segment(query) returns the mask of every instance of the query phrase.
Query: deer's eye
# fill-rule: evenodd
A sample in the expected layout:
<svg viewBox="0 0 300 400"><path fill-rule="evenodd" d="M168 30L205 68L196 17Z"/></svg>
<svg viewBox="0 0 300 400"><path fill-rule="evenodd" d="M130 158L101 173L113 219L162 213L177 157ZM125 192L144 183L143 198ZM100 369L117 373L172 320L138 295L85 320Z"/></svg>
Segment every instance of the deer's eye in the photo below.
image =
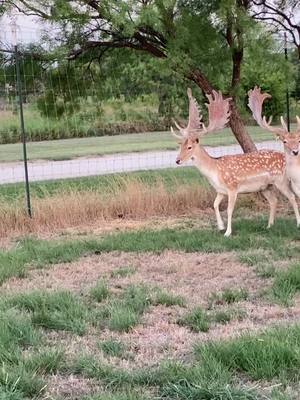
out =
<svg viewBox="0 0 300 400"><path fill-rule="evenodd" d="M188 146L188 150L191 150L192 148L192 146Z"/></svg>
<svg viewBox="0 0 300 400"><path fill-rule="evenodd" d="M283 140L283 144L284 142L286 145L287 141L288 140Z"/></svg>

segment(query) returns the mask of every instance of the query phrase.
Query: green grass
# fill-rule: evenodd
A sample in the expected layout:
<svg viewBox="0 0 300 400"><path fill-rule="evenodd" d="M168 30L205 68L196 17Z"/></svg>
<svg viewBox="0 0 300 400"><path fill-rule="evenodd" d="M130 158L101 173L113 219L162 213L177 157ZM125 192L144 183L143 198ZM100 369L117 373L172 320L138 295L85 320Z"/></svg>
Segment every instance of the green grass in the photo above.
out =
<svg viewBox="0 0 300 400"><path fill-rule="evenodd" d="M34 373L43 374L41 375L48 374L53 374L63 368L65 360L64 359L64 352L57 349L39 349L24 360L24 364L27 370L31 371Z"/></svg>
<svg viewBox="0 0 300 400"><path fill-rule="evenodd" d="M259 248L269 251L270 255L276 260L294 258L299 258L300 254L299 246L291 244L291 241L296 242L300 237L300 232L297 228L294 219L279 219L274 227L270 230L266 230L266 221L262 219L241 219L233 221L234 235L230 238L225 238L215 229L188 229L183 226L175 229L149 230L144 230L132 232L124 232L108 235L104 237L69 240L49 240L25 239L21 241L12 249L0 252L0 284L11 277L24 277L29 268L44 268L51 264L71 262L87 254L116 251L135 252L151 252L160 253L166 249L193 252L221 253L230 251L245 252Z"/></svg>
<svg viewBox="0 0 300 400"><path fill-rule="evenodd" d="M227 310L219 310L221 311L216 311L213 317L214 321L217 323L222 324L226 324L231 321L232 317L232 314Z"/></svg>
<svg viewBox="0 0 300 400"><path fill-rule="evenodd" d="M103 394L100 394L89 396L82 398L82 400L149 400L151 399L147 395L136 393L136 391L125 391L127 392L119 393L109 393L107 392Z"/></svg>
<svg viewBox="0 0 300 400"><path fill-rule="evenodd" d="M124 357L126 349L126 346L119 340L117 340L112 338L102 341L99 345L100 349L108 356L119 357L119 358Z"/></svg>
<svg viewBox="0 0 300 400"><path fill-rule="evenodd" d="M155 396L156 399L175 399L216 400L257 400L260 398L255 391L247 388L235 387L232 376L229 370L225 368L214 358L203 358L202 362L192 365L185 364L178 362L166 362L161 364L155 368L142 369L131 372L127 370L118 368L113 368L100 362L92 357L84 356L80 356L75 362L72 367L72 372L78 374L98 380L108 388L120 391L138 389L155 388L159 391Z"/></svg>
<svg viewBox="0 0 300 400"><path fill-rule="evenodd" d="M92 191L97 191L102 194L105 193L109 194L121 189L130 181L137 181L149 185L156 185L161 181L169 190L180 185L203 185L208 188L208 183L199 173L196 168L189 167L184 168L155 170L147 171L143 171L128 173L112 174L99 176L40 182L32 182L30 186L32 197L37 198L46 198L62 193L60 192L68 193ZM19 200L24 198L24 184L15 184L0 185L0 199L11 202L15 199Z"/></svg>
<svg viewBox="0 0 300 400"><path fill-rule="evenodd" d="M186 305L186 301L182 296L178 295L176 295L168 291L161 289L157 288L154 293L153 298L151 301L152 306L153 305L163 305L169 307L177 305L178 306L183 307Z"/></svg>
<svg viewBox="0 0 300 400"><path fill-rule="evenodd" d="M33 267L38 268L46 267L51 264L64 263L73 261L86 254L93 253L98 247L97 241L93 240L86 241L82 240L76 241L45 241L28 238L21 241L13 248L10 250L0 252L0 284L11 277L24 277L28 269Z"/></svg>
<svg viewBox="0 0 300 400"><path fill-rule="evenodd" d="M218 305L228 304L232 304L240 301L245 300L248 298L248 294L247 290L243 288L239 289L235 289L227 288L221 292L211 294L209 298L210 307L215 304Z"/></svg>
<svg viewBox="0 0 300 400"><path fill-rule="evenodd" d="M1 364L0 375L0 398L7 399L15 399L19 394L19 399L33 397L39 393L44 386L44 382L42 378L33 373L30 365L27 365L23 357L23 351L31 348L37 345L40 341L40 333L34 328L28 315L19 312L15 309L5 309L0 311L0 360Z"/></svg>
<svg viewBox="0 0 300 400"><path fill-rule="evenodd" d="M168 293L161 289L155 288L152 289L143 285L128 285L119 297L112 298L104 305L100 311L96 311L96 315L94 319L97 326L97 315L99 315L100 322L100 326L104 325L105 326L112 331L121 332L127 332L140 322L141 317L150 305L156 306L159 305L172 306L177 305L182 307L185 306L185 300L180 296L178 296Z"/></svg>
<svg viewBox="0 0 300 400"><path fill-rule="evenodd" d="M175 250L182 250L188 252L195 252L200 251L210 253L219 253L227 251L237 251L241 252L259 248L268 250L278 259L300 256L300 250L299 246L289 244L290 240L297 241L300 237L300 232L297 228L293 219L289 220L285 219L278 220L275 226L270 230L266 230L266 220L262 219L240 219L234 221L233 226L234 233L232 237L228 239L215 229L190 229L181 228L173 229L151 230L113 234L106 237L102 240L99 248L105 252L117 251L134 252L154 252L159 253L166 249Z"/></svg>
<svg viewBox="0 0 300 400"><path fill-rule="evenodd" d="M189 327L192 331L199 332L208 332L211 322L210 318L207 312L200 307L197 307L194 309L184 317L179 320L178 321L179 326L180 325Z"/></svg>
<svg viewBox="0 0 300 400"><path fill-rule="evenodd" d="M280 270L275 273L275 279L271 290L273 295L277 301L284 305L290 305L296 293L300 291L300 264L296 264L291 266L286 270Z"/></svg>
<svg viewBox="0 0 300 400"><path fill-rule="evenodd" d="M6 299L7 304L20 310L24 310L31 313L31 320L34 325L48 329L57 330L67 330L82 335L85 331L88 318L88 308L81 302L79 298L74 295L70 292L65 291L47 292L34 291L30 293L25 293L12 296Z"/></svg>
<svg viewBox="0 0 300 400"><path fill-rule="evenodd" d="M28 316L21 313L16 310L5 310L1 311L0 326L0 363L16 363L20 355L20 348L25 348L33 345L37 343L40 337L37 331L33 327L30 319Z"/></svg>
<svg viewBox="0 0 300 400"><path fill-rule="evenodd" d="M107 298L110 294L108 286L106 281L102 279L103 280L98 281L96 285L91 289L89 293L91 298L96 301L99 302L101 302Z"/></svg>
<svg viewBox="0 0 300 400"><path fill-rule="evenodd" d="M187 315L182 318L178 320L178 324L184 326L189 327L192 331L197 332L208 332L210 328L212 323L221 324L226 324L234 318L240 319L243 317L243 313L241 311L237 310L226 309L222 310L209 311L205 310L198 306L191 310Z"/></svg>
<svg viewBox="0 0 300 400"><path fill-rule="evenodd" d="M300 361L299 357L300 347L300 325L284 327L278 327L267 330L263 333L259 334L245 334L236 339L222 342L212 342L205 345L200 344L196 346L195 351L200 361L204 357L215 358L224 367L236 373L243 372L251 379L256 380L271 380L278 377L281 381L292 381L299 378L299 373Z"/></svg>
<svg viewBox="0 0 300 400"><path fill-rule="evenodd" d="M139 323L140 319L140 315L131 308L125 305L119 305L118 303L112 305L109 311L109 316L107 324L108 328L112 331L119 332L127 332L131 330L135 326Z"/></svg>
<svg viewBox="0 0 300 400"><path fill-rule="evenodd" d="M109 299L103 306L96 310L93 317L94 326L106 327L112 331L121 332L127 332L140 322L140 318L150 305L150 296L149 289L143 285L130 285L124 289L120 295Z"/></svg>
<svg viewBox="0 0 300 400"><path fill-rule="evenodd" d="M108 316L107 325L110 330L120 332L128 332L132 328L139 323L142 315L149 306L150 304L150 297L148 289L144 286L138 286L130 285L125 289L120 298L112 300L108 306Z"/></svg>
<svg viewBox="0 0 300 400"><path fill-rule="evenodd" d="M105 155L109 154L161 150L169 150L178 149L178 145L176 141L172 136L170 132L150 132L152 133L126 134L114 136L93 137L73 139L53 140L42 142L32 142L28 143L28 156L29 160L44 159L58 160L69 159L80 157ZM21 144L17 143L15 144L8 144L0 145L0 162L8 162L22 160ZM237 143L229 128L224 130L216 134L207 137L202 140L203 145L210 145L219 146ZM260 128L255 126L248 127L249 132L255 141L270 140L274 139L273 135L264 131Z"/></svg>
<svg viewBox="0 0 300 400"><path fill-rule="evenodd" d="M132 275L136 272L136 268L132 266L123 266L111 272L111 277L114 278L120 278L127 277Z"/></svg>

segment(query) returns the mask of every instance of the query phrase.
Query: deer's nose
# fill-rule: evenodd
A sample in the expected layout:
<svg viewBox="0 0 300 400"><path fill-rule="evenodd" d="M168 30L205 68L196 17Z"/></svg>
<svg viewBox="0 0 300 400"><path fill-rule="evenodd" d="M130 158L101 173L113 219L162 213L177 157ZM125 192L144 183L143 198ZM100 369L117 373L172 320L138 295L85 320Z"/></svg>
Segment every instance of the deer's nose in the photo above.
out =
<svg viewBox="0 0 300 400"><path fill-rule="evenodd" d="M181 162L181 160L180 159L176 159L176 164L178 164L178 166Z"/></svg>
<svg viewBox="0 0 300 400"><path fill-rule="evenodd" d="M297 150L293 150L293 154L296 155L298 155L299 151Z"/></svg>

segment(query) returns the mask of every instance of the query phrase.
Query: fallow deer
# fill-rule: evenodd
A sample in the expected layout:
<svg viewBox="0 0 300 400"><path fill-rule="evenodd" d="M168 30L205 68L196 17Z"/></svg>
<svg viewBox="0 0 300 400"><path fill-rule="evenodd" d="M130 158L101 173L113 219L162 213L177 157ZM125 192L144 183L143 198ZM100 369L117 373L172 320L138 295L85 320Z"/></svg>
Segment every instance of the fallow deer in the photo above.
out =
<svg viewBox="0 0 300 400"><path fill-rule="evenodd" d="M243 193L261 192L270 204L269 228L274 223L277 201L277 197L271 185L275 185L290 201L294 209L298 226L300 222L300 217L294 194L289 188L288 181L285 175L285 161L283 153L272 151L262 151L215 158L211 157L199 142L199 138L206 134L222 129L230 119L230 98L224 99L220 92L213 91L212 95L207 95L209 102L208 106L209 121L207 126L204 125L197 101L193 98L191 89L188 89L189 107L189 116L188 125L184 128L174 122L181 135L177 135L171 127L172 132L180 141L180 152L176 160L178 165L192 158L196 166L214 188L217 193L214 205L219 231L225 229L219 209L219 205L224 197L228 195L228 205L227 212L228 218L225 236L230 236L232 232L232 216L238 194Z"/></svg>
<svg viewBox="0 0 300 400"><path fill-rule="evenodd" d="M283 142L286 162L286 173L287 177L290 181L292 189L297 196L300 197L300 158L299 154L300 144L300 118L296 116L297 124L296 132L290 133L284 120L281 116L281 123L282 127L271 126L272 117L267 121L265 116L262 118L262 107L265 99L270 98L272 96L266 93L261 93L261 89L256 86L254 89L248 92L249 97L249 101L248 105L253 114L253 116L259 126L273 133Z"/></svg>

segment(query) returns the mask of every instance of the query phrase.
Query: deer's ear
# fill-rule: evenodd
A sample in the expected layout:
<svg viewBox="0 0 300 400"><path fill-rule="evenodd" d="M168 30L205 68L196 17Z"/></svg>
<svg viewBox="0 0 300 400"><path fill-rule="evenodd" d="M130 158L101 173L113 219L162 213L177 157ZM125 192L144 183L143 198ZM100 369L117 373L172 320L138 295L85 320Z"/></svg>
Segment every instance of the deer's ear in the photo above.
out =
<svg viewBox="0 0 300 400"><path fill-rule="evenodd" d="M276 136L275 135L276 139L282 140L281 141L283 142L285 139L285 135L283 133L279 132L275 134Z"/></svg>

